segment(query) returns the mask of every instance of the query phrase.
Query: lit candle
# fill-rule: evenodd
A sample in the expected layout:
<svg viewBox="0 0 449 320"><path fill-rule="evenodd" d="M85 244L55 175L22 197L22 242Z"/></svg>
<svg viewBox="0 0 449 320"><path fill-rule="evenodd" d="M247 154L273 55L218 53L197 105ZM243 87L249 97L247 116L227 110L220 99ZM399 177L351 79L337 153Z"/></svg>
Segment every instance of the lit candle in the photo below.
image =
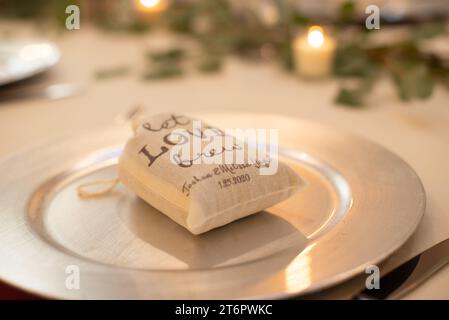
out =
<svg viewBox="0 0 449 320"><path fill-rule="evenodd" d="M138 13L146 15L157 15L161 13L166 10L169 4L169 0L134 0L134 4L136 9Z"/></svg>
<svg viewBox="0 0 449 320"><path fill-rule="evenodd" d="M308 30L307 34L297 37L293 44L295 70L302 76L312 78L317 78L324 77L330 74L331 70L336 46L334 40L329 35L325 35L322 28L318 26L313 26Z"/></svg>

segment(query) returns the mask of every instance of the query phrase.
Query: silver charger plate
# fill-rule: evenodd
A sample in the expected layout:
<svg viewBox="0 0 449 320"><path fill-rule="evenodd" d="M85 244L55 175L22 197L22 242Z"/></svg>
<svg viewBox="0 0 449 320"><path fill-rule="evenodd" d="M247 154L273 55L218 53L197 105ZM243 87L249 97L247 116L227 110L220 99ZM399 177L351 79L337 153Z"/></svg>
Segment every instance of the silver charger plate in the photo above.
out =
<svg viewBox="0 0 449 320"><path fill-rule="evenodd" d="M6 41L0 41L0 85L3 85L25 79L47 70L58 62L60 58L60 53L55 44L46 41L26 40L16 41L8 40Z"/></svg>
<svg viewBox="0 0 449 320"><path fill-rule="evenodd" d="M415 230L424 212L425 196L421 182L413 170L397 156L370 141L315 124L272 115L234 114L201 114L200 118L223 128L278 128L280 133L280 156L307 181L306 186L287 201L261 212L198 236L194 236L121 186L105 197L83 200L77 198L76 187L82 182L116 177L116 160L122 146L131 133L127 128L112 128L47 144L10 157L0 164L0 279L18 287L47 297L77 299L82 298L169 299L266 298L279 298L308 293L334 285L363 271L369 265L379 263L402 245ZM79 275L79 288L74 277Z"/></svg>

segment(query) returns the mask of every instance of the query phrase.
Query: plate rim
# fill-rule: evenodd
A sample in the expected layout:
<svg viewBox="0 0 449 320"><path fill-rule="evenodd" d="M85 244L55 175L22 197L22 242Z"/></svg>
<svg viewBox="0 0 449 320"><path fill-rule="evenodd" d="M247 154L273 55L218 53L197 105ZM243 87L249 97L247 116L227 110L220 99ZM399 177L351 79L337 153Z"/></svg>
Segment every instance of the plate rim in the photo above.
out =
<svg viewBox="0 0 449 320"><path fill-rule="evenodd" d="M403 234L403 238L399 241L387 251L370 261L353 268L352 269L321 282L313 284L306 288L297 292L285 292L271 293L270 295L252 296L249 298L283 298L312 293L333 285L340 283L363 271L367 264L375 264L384 260L403 245L403 244L414 232L422 219L425 209L426 197L424 188L422 182L416 173L410 165L397 155L391 152L387 149L367 139L356 136L350 133L349 134L341 130L337 130L337 132L346 136L350 135L354 138L375 146L380 148L397 159L414 177L418 183L422 197L422 205L419 216L414 225L410 227L408 232ZM61 298L61 296L48 294L41 291L36 291L31 288L13 283L9 281L0 273L0 279L6 283L20 288L26 291L35 293L41 296L44 296L56 298ZM307 123L313 126L317 126L333 132L336 129L323 126L312 122L296 120L295 118L294 122ZM10 159L30 152L28 148L22 153L12 155L1 162L0 167ZM103 132L111 130L114 131L121 131L117 127L98 130ZM67 138L60 138L56 141L63 142L67 142ZM73 140L80 139L75 135L68 135L74 137ZM92 135L92 131L84 135ZM33 147L31 150L35 150ZM288 118L280 117L286 119Z"/></svg>
<svg viewBox="0 0 449 320"><path fill-rule="evenodd" d="M18 45L25 46L23 45L40 44L46 44L51 46L56 55L54 60L50 63L35 69L13 75L2 80L0 77L0 87L16 83L17 82L31 78L50 69L60 62L61 56L61 52L58 46L52 41L36 39L22 39L18 40L10 41L12 40L7 40L8 44Z"/></svg>

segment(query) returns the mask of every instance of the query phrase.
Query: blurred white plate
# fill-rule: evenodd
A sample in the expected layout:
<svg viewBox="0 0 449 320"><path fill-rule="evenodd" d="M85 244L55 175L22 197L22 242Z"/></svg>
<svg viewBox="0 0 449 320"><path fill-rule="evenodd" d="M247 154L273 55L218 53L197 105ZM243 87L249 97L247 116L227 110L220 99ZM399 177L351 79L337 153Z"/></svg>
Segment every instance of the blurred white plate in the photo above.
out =
<svg viewBox="0 0 449 320"><path fill-rule="evenodd" d="M8 84L14 82L28 78L47 70L58 62L60 58L60 53L58 49L53 43L42 41L4 41L0 43L0 85Z"/></svg>
<svg viewBox="0 0 449 320"><path fill-rule="evenodd" d="M94 199L82 200L77 197L76 188L81 182L116 177L116 161L122 146L131 133L129 129L113 128L49 144L11 157L0 163L0 279L27 290L46 296L61 298L208 299L223 298L283 297L315 291L338 283L365 270L366 266L380 262L401 246L415 230L424 212L425 196L420 180L412 169L398 157L372 142L316 124L267 114L206 114L199 117L222 128L279 128L281 145L280 154L308 183L303 189L287 201L259 213L198 236L194 236L121 186L108 196ZM80 289L72 286L79 270Z"/></svg>

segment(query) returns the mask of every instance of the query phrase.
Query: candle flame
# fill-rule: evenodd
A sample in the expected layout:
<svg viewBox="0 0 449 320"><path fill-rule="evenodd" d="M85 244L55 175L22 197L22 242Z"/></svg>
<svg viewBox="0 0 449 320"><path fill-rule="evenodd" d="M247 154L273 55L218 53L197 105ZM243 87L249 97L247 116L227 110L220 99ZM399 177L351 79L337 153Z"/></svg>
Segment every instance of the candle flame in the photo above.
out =
<svg viewBox="0 0 449 320"><path fill-rule="evenodd" d="M140 0L141 5L145 7L146 8L151 8L157 6L160 1L161 0Z"/></svg>
<svg viewBox="0 0 449 320"><path fill-rule="evenodd" d="M309 29L308 33L307 40L310 45L315 48L318 48L322 46L324 42L324 37L323 30L321 27L317 26L313 26Z"/></svg>
<svg viewBox="0 0 449 320"><path fill-rule="evenodd" d="M135 8L137 11L143 14L152 14L152 15L160 13L166 10L167 9L170 2L170 0L133 0Z"/></svg>

